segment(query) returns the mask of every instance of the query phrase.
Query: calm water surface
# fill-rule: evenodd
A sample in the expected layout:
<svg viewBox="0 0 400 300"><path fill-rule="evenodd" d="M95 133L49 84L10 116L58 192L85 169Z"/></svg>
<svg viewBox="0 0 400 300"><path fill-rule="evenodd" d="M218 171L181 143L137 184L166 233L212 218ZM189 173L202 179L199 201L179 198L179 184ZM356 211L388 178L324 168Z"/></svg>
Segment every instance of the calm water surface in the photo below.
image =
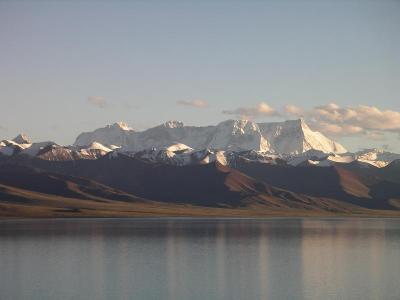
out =
<svg viewBox="0 0 400 300"><path fill-rule="evenodd" d="M200 299L400 299L400 219L302 219L291 219L88 219L0 221L0 299Z"/></svg>

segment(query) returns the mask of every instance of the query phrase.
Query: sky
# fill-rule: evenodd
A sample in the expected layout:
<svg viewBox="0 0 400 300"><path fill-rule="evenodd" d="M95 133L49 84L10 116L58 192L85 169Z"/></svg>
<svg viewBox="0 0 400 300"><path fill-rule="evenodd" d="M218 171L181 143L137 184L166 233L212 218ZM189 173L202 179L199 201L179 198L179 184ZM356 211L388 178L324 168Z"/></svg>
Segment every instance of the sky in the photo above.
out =
<svg viewBox="0 0 400 300"><path fill-rule="evenodd" d="M20 132L26 133L35 141L53 140L61 144L71 144L79 133L123 120L136 130L142 130L170 120L179 120L188 125L212 125L227 119L245 118L260 122L278 121L303 117L313 129L320 131L354 151L364 148L381 147L400 153L400 1L234 1L6 1L0 0L0 138L12 138Z"/></svg>

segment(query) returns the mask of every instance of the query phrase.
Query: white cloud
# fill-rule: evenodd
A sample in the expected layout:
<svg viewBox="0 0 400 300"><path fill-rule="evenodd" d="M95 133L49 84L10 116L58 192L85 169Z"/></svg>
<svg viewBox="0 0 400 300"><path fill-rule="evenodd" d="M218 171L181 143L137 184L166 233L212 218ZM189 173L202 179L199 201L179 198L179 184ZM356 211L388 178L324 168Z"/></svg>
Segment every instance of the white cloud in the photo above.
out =
<svg viewBox="0 0 400 300"><path fill-rule="evenodd" d="M199 108L204 108L208 106L208 103L206 101L198 99L194 100L183 100L177 101L178 106L179 105L188 106Z"/></svg>
<svg viewBox="0 0 400 300"><path fill-rule="evenodd" d="M301 116L305 113L304 112L301 108L294 105L288 104L289 105L285 105L283 109L285 114L287 114L297 116Z"/></svg>
<svg viewBox="0 0 400 300"><path fill-rule="evenodd" d="M365 133L364 129L358 126L349 125L343 124L338 124L320 121L310 121L311 126L315 129L329 135L334 135L349 136L357 134Z"/></svg>
<svg viewBox="0 0 400 300"><path fill-rule="evenodd" d="M256 118L264 116L276 116L280 114L276 111L276 110L266 103L265 102L261 102L254 107L240 107L233 110L226 110L222 111L223 114L234 115L238 117L243 118L249 119Z"/></svg>
<svg viewBox="0 0 400 300"><path fill-rule="evenodd" d="M334 103L330 103L322 106L317 106L312 109L306 111L290 106L284 106L285 114L297 117L301 114L305 119L309 121L314 128L324 133L334 135L346 135L365 134L371 137L376 138L380 136L380 133L393 131L394 132L400 132L400 112L389 110L382 110L374 106L360 105L350 107L342 107Z"/></svg>
<svg viewBox="0 0 400 300"><path fill-rule="evenodd" d="M87 100L90 104L99 108L105 108L108 104L105 98L100 96L89 96Z"/></svg>

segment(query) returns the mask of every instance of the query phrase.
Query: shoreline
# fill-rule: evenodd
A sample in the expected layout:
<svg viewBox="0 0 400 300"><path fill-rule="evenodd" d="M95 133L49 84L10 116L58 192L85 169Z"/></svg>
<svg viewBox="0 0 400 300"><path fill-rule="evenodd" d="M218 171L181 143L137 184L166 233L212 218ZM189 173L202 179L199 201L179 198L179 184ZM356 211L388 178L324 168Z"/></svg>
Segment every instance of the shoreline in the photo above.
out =
<svg viewBox="0 0 400 300"><path fill-rule="evenodd" d="M137 216L125 217L87 216L78 217L74 216L46 217L0 217L0 222L15 221L21 222L26 221L39 221L46 220L46 221L63 220L132 220L144 221L149 220L190 220L237 220L277 220L300 219L327 219L325 220L334 219L334 220L341 219L395 219L395 220L400 219L400 214L391 216L387 215L356 215L358 214L350 215L312 215L314 216L298 214L300 215L286 216L281 216L269 215L263 216Z"/></svg>

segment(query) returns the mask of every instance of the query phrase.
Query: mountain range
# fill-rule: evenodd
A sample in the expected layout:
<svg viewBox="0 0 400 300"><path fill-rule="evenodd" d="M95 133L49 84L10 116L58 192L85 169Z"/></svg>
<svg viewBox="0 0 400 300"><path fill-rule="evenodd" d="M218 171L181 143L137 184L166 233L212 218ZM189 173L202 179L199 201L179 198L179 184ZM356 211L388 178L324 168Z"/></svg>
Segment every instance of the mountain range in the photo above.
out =
<svg viewBox="0 0 400 300"><path fill-rule="evenodd" d="M268 123L257 123L246 120L229 120L222 122L215 126L207 126L203 127L187 126L178 121L170 121L142 132L136 132L122 122L107 126L94 131L80 134L75 141L74 146L85 146L95 142L110 146L118 146L127 151L139 151L154 148L166 148L175 144L182 144L193 149L206 149L239 151L250 150L288 154L298 154L313 149L325 152L342 153L347 152L343 146L329 139L319 132L312 131L303 119L282 122Z"/></svg>
<svg viewBox="0 0 400 300"><path fill-rule="evenodd" d="M311 129L303 119L270 123L257 123L246 120L227 120L216 125L203 127L185 126L182 122L170 121L144 131L136 131L122 122L80 134L72 145L63 146L53 142L33 142L23 133L12 140L0 141L0 216L11 217L108 216L167 215L233 215L237 216L266 215L370 215L400 216L400 155L377 149L369 149L350 154L342 145Z"/></svg>

